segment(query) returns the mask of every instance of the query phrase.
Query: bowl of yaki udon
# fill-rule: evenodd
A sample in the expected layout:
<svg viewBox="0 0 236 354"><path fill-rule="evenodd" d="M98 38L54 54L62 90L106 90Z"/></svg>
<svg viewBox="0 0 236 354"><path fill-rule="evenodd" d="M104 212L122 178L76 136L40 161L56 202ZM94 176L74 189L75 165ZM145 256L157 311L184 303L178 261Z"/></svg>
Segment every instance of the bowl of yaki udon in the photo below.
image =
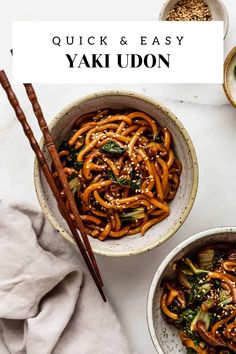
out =
<svg viewBox="0 0 236 354"><path fill-rule="evenodd" d="M74 102L60 112L53 120L49 127L54 140L66 175L93 250L97 254L111 256L127 256L144 252L159 245L173 235L183 223L190 211L195 199L198 183L198 170L196 154L191 139L183 126L173 113L156 100L137 93L121 91L105 91L84 97ZM37 161L35 161L34 176L37 195L41 206L45 214L54 227L69 241L74 242L66 224L59 212L56 203L40 169ZM48 163L52 168L53 176L63 198L64 196L59 180L43 140L41 140L41 147Z"/></svg>
<svg viewBox="0 0 236 354"><path fill-rule="evenodd" d="M147 314L149 330L154 346L159 354L174 353L227 354L236 353L236 227L222 227L202 232L189 238L180 244L166 257L157 270L150 287L147 306Z"/></svg>

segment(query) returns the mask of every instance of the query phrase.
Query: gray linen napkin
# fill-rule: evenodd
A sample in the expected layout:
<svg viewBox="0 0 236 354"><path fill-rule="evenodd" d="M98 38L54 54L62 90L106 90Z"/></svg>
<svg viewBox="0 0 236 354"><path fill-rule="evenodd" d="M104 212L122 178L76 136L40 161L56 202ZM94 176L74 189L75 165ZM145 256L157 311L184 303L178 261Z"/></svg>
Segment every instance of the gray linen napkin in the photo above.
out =
<svg viewBox="0 0 236 354"><path fill-rule="evenodd" d="M6 354L130 354L127 343L115 314L109 304L105 304L100 297L78 253L77 249L62 238L58 234L37 210L30 206L11 203L7 203L0 201L0 354Z"/></svg>

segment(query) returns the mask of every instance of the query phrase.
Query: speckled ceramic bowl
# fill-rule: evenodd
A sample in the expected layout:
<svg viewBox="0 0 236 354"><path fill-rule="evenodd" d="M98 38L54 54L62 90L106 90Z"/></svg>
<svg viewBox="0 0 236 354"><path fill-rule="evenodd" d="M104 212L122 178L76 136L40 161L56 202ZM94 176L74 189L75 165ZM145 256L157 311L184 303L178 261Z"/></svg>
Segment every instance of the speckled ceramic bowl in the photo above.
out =
<svg viewBox="0 0 236 354"><path fill-rule="evenodd" d="M232 48L232 49L228 54L225 60L224 65L224 81L223 85L224 91L230 103L236 108L236 46Z"/></svg>
<svg viewBox="0 0 236 354"><path fill-rule="evenodd" d="M224 39L226 36L228 31L229 23L229 18L228 13L225 6L224 5L220 0L204 0L204 1L208 6L212 15L213 21L223 21L224 23ZM159 15L159 20L161 21L165 21L167 17L169 10L180 0L167 0L163 5L161 11Z"/></svg>
<svg viewBox="0 0 236 354"><path fill-rule="evenodd" d="M172 134L176 153L182 163L183 169L181 176L179 189L175 198L171 203L171 212L170 216L160 223L155 225L146 232L145 237L138 234L118 239L108 239L104 241L99 241L98 239L90 238L93 251L97 254L109 256L126 256L141 253L149 250L159 245L173 235L183 223L191 209L196 195L198 183L198 171L197 160L194 148L189 136L185 129L179 121L170 111L157 101L148 97L136 93L120 91L106 91L89 95L78 100L73 103L60 112L53 120L49 127L57 145L67 137L76 118L85 113L105 108L122 109L130 108L143 111L157 119L159 124L168 128ZM59 213L55 201L42 173L40 171L37 161L35 161L34 176L37 195L42 209L49 220L52 224L60 233L64 237L73 243L73 240L63 219ZM51 166L51 161L42 139L41 146L48 162Z"/></svg>
<svg viewBox="0 0 236 354"><path fill-rule="evenodd" d="M226 241L236 242L236 227L221 227L219 228L207 230L193 236L184 241L175 248L164 260L158 268L156 273L152 281L149 292L147 306L147 316L149 331L154 345L158 353L159 354L177 354L175 353L186 354L187 350L183 346L179 337L178 330L167 323L162 315L160 308L160 298L162 294L161 283L163 278L173 276L173 271L171 267L173 263L179 260L186 255L197 251L197 249L209 244Z"/></svg>

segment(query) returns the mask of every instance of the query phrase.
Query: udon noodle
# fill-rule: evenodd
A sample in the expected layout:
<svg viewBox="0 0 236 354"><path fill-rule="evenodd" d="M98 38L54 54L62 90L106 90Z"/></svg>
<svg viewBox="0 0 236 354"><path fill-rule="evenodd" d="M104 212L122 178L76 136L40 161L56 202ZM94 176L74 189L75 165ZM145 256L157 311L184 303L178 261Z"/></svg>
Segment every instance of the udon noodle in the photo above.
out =
<svg viewBox="0 0 236 354"><path fill-rule="evenodd" d="M110 110L97 111L79 117L75 123L71 135L68 140L63 142L58 149L61 160L82 219L88 234L104 241L107 237L116 238L139 233L143 235L153 225L167 218L170 213L169 203L175 196L180 182L181 164L175 154L172 146L171 133L167 128L159 126L155 120L144 112L114 112ZM56 171L54 177L62 195L63 193Z"/></svg>

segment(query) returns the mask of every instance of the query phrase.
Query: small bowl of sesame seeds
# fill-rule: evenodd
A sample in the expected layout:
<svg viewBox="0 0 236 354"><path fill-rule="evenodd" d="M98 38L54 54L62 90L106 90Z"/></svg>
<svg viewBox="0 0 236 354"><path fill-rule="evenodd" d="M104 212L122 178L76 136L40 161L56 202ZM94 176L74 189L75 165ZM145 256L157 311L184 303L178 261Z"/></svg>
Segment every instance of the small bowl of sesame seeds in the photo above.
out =
<svg viewBox="0 0 236 354"><path fill-rule="evenodd" d="M205 331L210 333L205 344L203 346L202 332L197 341L194 335L193 327L198 320L196 316L188 319L184 323L184 330L181 324L181 318L178 311L178 304L170 305L170 295L167 299L165 311L171 315L178 313L179 323L177 327L171 317L168 321L163 310L163 294L168 295L165 287L168 280L171 285L171 290L176 284L174 299L179 299L176 297L181 288L185 303L182 307L186 307L189 300L188 295L188 289L185 293L179 284L184 284L185 290L187 286L182 279L189 279L191 273L186 265L191 263L199 276L199 261L201 261L201 268L208 269L209 272L205 271L205 276L209 277L213 276L211 265L214 267L215 276L220 275L221 279L217 284L216 288L213 286L206 295L199 300L191 298L194 303L190 308L190 312L185 311L184 315L192 315L195 310L197 313L204 308L204 315L207 313L209 319L212 313L218 316L217 320L212 319L212 324L219 320L218 314L222 312L219 309L224 311L227 307L232 306L235 312L236 307L234 296L225 302L221 299L225 285L225 281L228 283L224 278L228 277L233 280L231 290L234 295L235 289L235 277L224 273L228 273L221 269L220 265L224 263L225 255L235 264L236 227L221 227L201 232L188 238L175 247L162 262L156 271L149 290L147 305L147 317L149 332L155 348L158 354L177 353L181 354L190 353L234 353L226 345L232 346L232 340L229 336L223 347L214 342L213 331ZM214 307L205 308L205 298L213 300ZM191 284L189 292L197 291L201 288ZM221 326L222 333L226 330L228 326ZM214 346L213 351L207 347L212 345ZM199 291L194 294L199 297ZM180 268L184 261L184 268ZM194 258L196 255L202 258ZM203 260L209 262L203 264ZM186 274L181 278L180 274ZM210 269L206 266L210 264ZM231 320L236 321L236 317ZM173 297L174 292L170 293ZM181 272L184 269L186 273ZM187 259L192 261L186 262ZM224 318L225 314L221 313ZM189 337L186 342L186 337Z"/></svg>
<svg viewBox="0 0 236 354"><path fill-rule="evenodd" d="M224 39L226 36L228 31L229 23L229 19L227 11L223 3L219 0L170 0L163 4L159 17L159 21L224 21Z"/></svg>
<svg viewBox="0 0 236 354"><path fill-rule="evenodd" d="M172 236L182 225L186 219L194 203L198 186L198 164L195 150L190 137L178 118L161 103L150 97L134 92L114 90L94 93L79 99L65 108L54 118L49 127L57 147L70 136L74 124L81 116L107 109L120 112L137 111L141 111L153 118L160 127L166 127L171 134L172 147L177 159L181 161L182 167L181 175L179 181L179 186L174 198L169 201L170 214L165 219L149 228L144 236L138 230L135 234L125 235L125 234L115 238L109 237L102 241L96 237L89 237L92 249L97 254L107 256L117 257L134 255L145 252L158 246ZM34 178L36 191L40 205L45 215L59 233L70 242L75 243L64 220L60 214L57 205L47 184L39 168L37 161L35 161ZM51 165L51 161L43 138L41 141L41 148L49 165ZM133 224L140 216L136 213L128 222ZM112 206L116 203L120 203L120 199L114 199L110 205ZM123 171L126 175L130 171L125 171L125 166ZM165 173L160 172L161 179ZM108 206L104 211L110 211ZM156 204L159 197L155 197ZM103 192L103 198L107 198ZM132 123L134 128L136 123ZM89 200L93 201L91 196ZM143 219L143 210L141 216Z"/></svg>

